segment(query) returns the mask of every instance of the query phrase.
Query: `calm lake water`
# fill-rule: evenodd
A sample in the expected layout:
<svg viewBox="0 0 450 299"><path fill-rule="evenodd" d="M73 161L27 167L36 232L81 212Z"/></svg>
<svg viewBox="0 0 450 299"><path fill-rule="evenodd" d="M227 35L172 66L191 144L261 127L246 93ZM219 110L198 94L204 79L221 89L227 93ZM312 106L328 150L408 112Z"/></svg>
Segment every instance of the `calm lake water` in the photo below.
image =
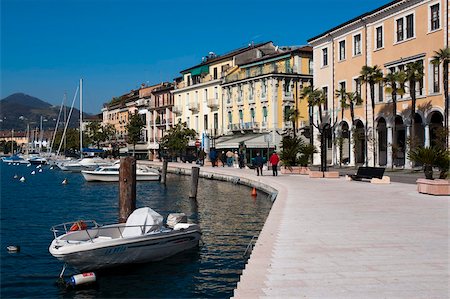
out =
<svg viewBox="0 0 450 299"><path fill-rule="evenodd" d="M200 247L159 262L120 268L98 274L97 283L94 287L81 290L67 290L56 285L56 280L62 268L62 264L49 254L48 247L54 237L49 227L59 223L80 219L95 219L98 223L107 224L117 222L118 214L118 183L87 183L78 173L66 173L43 166L43 173L30 174L36 167L16 166L0 163L1 183L1 298L212 298L226 298L231 297L247 260L243 255L252 236L259 234L272 204L265 194L259 193L256 199L250 196L250 188L229 183L200 179L197 206L188 197L190 177L168 175L167 188L157 182L137 183L137 207L148 206L165 216L172 212L185 212L191 220L200 224L203 233ZM7 253L6 247L13 244L21 247L20 254ZM25 183L13 178L16 174L27 178ZM66 273L66 277L77 272L70 268ZM65 177L70 182L66 185L60 184Z"/></svg>

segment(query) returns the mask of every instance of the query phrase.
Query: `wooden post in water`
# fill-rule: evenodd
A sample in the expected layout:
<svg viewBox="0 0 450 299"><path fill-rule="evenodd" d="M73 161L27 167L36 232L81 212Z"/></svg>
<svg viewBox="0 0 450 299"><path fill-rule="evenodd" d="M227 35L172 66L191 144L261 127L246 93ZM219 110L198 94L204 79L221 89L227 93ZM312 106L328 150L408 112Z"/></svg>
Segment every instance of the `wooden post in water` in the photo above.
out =
<svg viewBox="0 0 450 299"><path fill-rule="evenodd" d="M162 184L166 184L166 178L168 162L166 159L164 159L162 169L161 178L161 182Z"/></svg>
<svg viewBox="0 0 450 299"><path fill-rule="evenodd" d="M197 198L197 194L198 182L200 168L198 167L192 167L191 178L191 186L189 198Z"/></svg>
<svg viewBox="0 0 450 299"><path fill-rule="evenodd" d="M119 223L125 223L128 217L136 208L136 161L134 157L126 157L120 159L119 178Z"/></svg>

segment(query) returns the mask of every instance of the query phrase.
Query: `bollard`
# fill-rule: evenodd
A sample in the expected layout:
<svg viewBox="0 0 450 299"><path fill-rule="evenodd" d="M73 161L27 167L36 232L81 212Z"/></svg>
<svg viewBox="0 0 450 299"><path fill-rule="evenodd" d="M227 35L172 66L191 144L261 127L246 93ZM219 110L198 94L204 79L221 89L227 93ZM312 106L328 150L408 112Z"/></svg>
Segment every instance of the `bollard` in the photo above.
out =
<svg viewBox="0 0 450 299"><path fill-rule="evenodd" d="M135 158L131 157L120 158L119 179L119 223L125 223L128 217L136 208L136 162Z"/></svg>
<svg viewBox="0 0 450 299"><path fill-rule="evenodd" d="M167 171L168 161L165 159L164 158L162 169L161 178L161 182L162 184L166 184L166 179Z"/></svg>
<svg viewBox="0 0 450 299"><path fill-rule="evenodd" d="M197 198L197 191L199 174L200 168L198 167L192 167L191 178L191 186L189 198Z"/></svg>

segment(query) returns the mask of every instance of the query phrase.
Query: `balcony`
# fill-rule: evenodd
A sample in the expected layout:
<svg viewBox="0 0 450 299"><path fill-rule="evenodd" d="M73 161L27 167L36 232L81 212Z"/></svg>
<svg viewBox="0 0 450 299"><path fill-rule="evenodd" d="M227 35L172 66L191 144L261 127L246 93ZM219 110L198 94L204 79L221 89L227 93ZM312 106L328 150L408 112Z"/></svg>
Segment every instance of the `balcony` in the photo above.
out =
<svg viewBox="0 0 450 299"><path fill-rule="evenodd" d="M219 106L219 102L218 98L211 98L207 100L207 106L212 109L218 108Z"/></svg>
<svg viewBox="0 0 450 299"><path fill-rule="evenodd" d="M259 130L259 123L253 122L243 122L241 123L233 124L229 125L230 130L233 131L248 131Z"/></svg>
<svg viewBox="0 0 450 299"><path fill-rule="evenodd" d="M188 109L194 113L198 112L199 110L199 103L194 102L190 102L188 105Z"/></svg>
<svg viewBox="0 0 450 299"><path fill-rule="evenodd" d="M277 66L279 65L266 64L263 68L257 67L253 67L248 71L241 70L240 72L231 74L225 78L224 83L228 83L247 79L264 75L271 74L293 74L295 73L292 67L286 67L285 65Z"/></svg>
<svg viewBox="0 0 450 299"><path fill-rule="evenodd" d="M178 105L172 107L172 112L177 115L181 115L183 110L182 111L182 107Z"/></svg>
<svg viewBox="0 0 450 299"><path fill-rule="evenodd" d="M147 106L149 104L149 100L147 99L142 98L142 99L137 100L136 102L136 106Z"/></svg>

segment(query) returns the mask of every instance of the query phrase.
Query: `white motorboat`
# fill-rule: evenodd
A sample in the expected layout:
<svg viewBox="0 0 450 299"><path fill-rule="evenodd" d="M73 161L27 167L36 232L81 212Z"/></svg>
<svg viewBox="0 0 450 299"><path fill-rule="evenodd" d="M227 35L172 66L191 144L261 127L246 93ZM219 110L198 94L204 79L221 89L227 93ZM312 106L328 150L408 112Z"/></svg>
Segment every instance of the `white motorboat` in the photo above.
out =
<svg viewBox="0 0 450 299"><path fill-rule="evenodd" d="M198 246L201 235L200 227L196 224L180 223L186 220L185 214L172 214L168 216L167 226L163 225L163 217L152 209L146 207L135 210L129 217L126 223L101 226L92 220L66 223L51 227L55 237L49 248L49 252L58 259L82 271L99 269L129 264L143 263L161 260L181 252Z"/></svg>
<svg viewBox="0 0 450 299"><path fill-rule="evenodd" d="M83 170L93 170L101 166L108 166L113 165L111 161L96 157L91 157L93 158L84 158L76 160L65 162L57 162L56 164L61 170L66 171L79 172Z"/></svg>
<svg viewBox="0 0 450 299"><path fill-rule="evenodd" d="M82 170L81 172L86 181L91 181L114 182L119 182L119 174L120 162L119 162L111 166L106 166L100 167L92 171L88 170ZM136 165L136 181L156 181L160 179L160 175L158 170L149 167L144 165Z"/></svg>

